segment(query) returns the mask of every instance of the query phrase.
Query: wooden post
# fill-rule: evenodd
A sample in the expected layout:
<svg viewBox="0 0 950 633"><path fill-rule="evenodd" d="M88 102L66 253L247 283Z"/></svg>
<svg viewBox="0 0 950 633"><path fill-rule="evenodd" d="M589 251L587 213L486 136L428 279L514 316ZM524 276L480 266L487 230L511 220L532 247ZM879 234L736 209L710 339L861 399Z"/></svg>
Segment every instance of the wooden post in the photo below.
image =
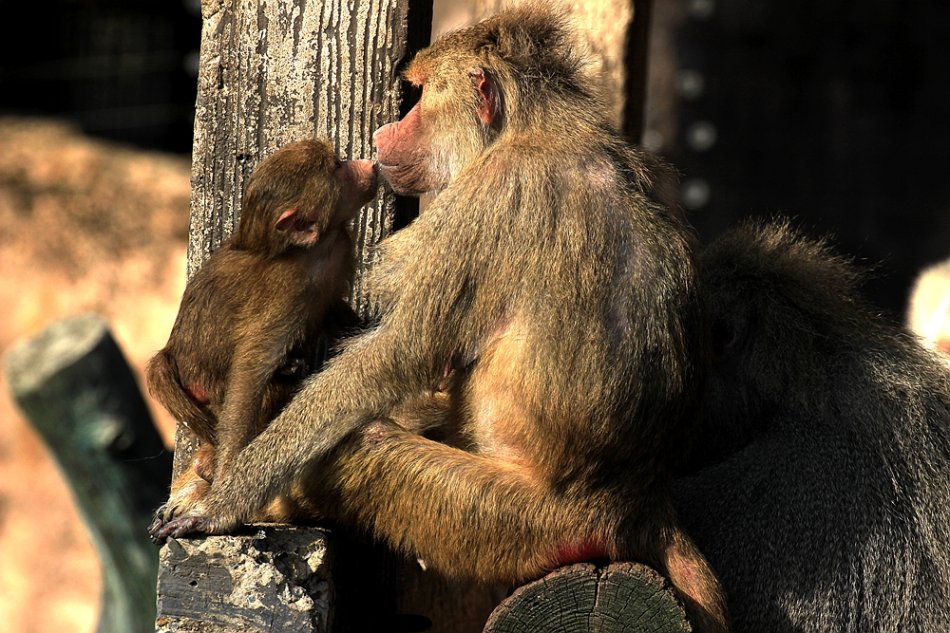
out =
<svg viewBox="0 0 950 633"><path fill-rule="evenodd" d="M246 180L261 158L287 142L317 136L329 138L343 158L372 157L372 133L380 126L398 118L403 97L398 71L399 63L428 41L431 2L403 0L320 1L292 0L204 0L193 154L188 271L189 278L236 226ZM374 245L391 232L397 209L395 197L381 189L376 200L365 208L354 225L359 265L351 303L364 316L372 301L360 281ZM180 425L176 445L175 473L179 472L194 448L192 437Z"/></svg>
<svg viewBox="0 0 950 633"><path fill-rule="evenodd" d="M344 0L309 2L302 0L203 0L203 21L194 135L188 269L189 278L233 230L239 218L240 204L247 178L262 157L287 142L317 136L329 138L343 157L370 157L373 130L399 117L402 98L397 72L398 63L410 53L410 0L361 0L353 11ZM358 279L365 268L369 249L390 232L395 212L395 197L380 190L378 198L364 209L355 225L359 264L353 303L363 315L370 301ZM194 449L192 436L180 425L176 444L175 473L180 472ZM413 5L414 15L426 13Z"/></svg>
<svg viewBox="0 0 950 633"><path fill-rule="evenodd" d="M688 633L692 631L682 607L668 582L654 570L636 563L613 563L602 569L590 564L577 564L557 570L543 578L520 588L494 610L483 633L532 633L554 631L561 633L632 633L646 631L653 633Z"/></svg>
<svg viewBox="0 0 950 633"><path fill-rule="evenodd" d="M429 3L404 0L379 0L307 2L303 0L204 0L202 8L203 22L193 154L191 215L188 268L190 277L219 243L231 233L239 217L240 203L247 177L262 157L287 142L317 136L329 138L344 158L369 158L373 154L372 133L381 125L398 118L403 98L397 71L400 62L428 39ZM395 197L384 193L365 209L355 225L359 259L365 263L368 249L390 232L395 211ZM364 309L368 299L358 283L354 293L355 305Z"/></svg>
<svg viewBox="0 0 950 633"><path fill-rule="evenodd" d="M98 552L103 571L104 591L98 633L142 633L153 630L155 608L154 593L158 554L145 532L153 510L165 499L172 460L154 426L131 370L101 317L87 315L56 323L35 337L16 344L5 354L5 363L14 399L48 446L66 478Z"/></svg>
<svg viewBox="0 0 950 633"><path fill-rule="evenodd" d="M329 138L343 158L372 158L372 133L380 126L398 118L406 105L397 69L402 61L428 42L432 2L411 0L320 0L202 0L203 21L194 137L188 270L189 278L236 225L246 179L263 156L294 140L318 136ZM158 588L158 629L202 632L240 630L249 633L271 631L325 631L333 618L359 631L360 617L334 614L335 584L351 586L345 566L355 559L366 562L365 552L346 547L347 562L330 571L331 552L339 553L341 538L329 539L325 531L273 526L253 537L241 536L172 541L163 549ZM363 211L354 226L359 262L351 302L364 317L372 303L361 282L371 247L388 234L399 217L412 216L412 203L398 202L381 188L377 199ZM309 580L301 581L293 568L279 563L279 550L304 551L316 543L323 544L307 556L327 586L308 600L259 600L252 604L237 605L243 595L280 596L283 587L314 587ZM193 437L180 425L176 439L175 473L185 468L195 447ZM363 569L363 588L378 585L379 569ZM371 590L359 608L377 599Z"/></svg>

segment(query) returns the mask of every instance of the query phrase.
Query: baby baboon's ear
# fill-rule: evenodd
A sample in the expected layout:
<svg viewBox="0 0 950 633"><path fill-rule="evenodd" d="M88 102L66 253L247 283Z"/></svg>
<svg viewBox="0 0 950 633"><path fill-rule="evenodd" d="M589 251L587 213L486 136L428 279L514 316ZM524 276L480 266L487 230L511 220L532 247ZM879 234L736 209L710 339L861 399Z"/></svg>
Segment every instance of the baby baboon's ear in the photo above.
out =
<svg viewBox="0 0 950 633"><path fill-rule="evenodd" d="M276 231L286 234L288 241L292 244L299 246L310 246L316 243L320 236L319 226L315 220L304 218L297 207L292 207L282 212L275 224Z"/></svg>

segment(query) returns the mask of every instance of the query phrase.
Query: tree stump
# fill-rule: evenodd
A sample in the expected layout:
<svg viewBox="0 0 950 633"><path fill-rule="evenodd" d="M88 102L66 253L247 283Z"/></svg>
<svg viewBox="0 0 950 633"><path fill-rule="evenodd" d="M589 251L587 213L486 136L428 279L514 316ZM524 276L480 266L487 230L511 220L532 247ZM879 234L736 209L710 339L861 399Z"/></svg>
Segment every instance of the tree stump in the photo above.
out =
<svg viewBox="0 0 950 633"><path fill-rule="evenodd" d="M256 526L256 532L246 535L171 540L162 548L157 599L159 614L156 624L156 632L228 633L238 631L245 633L325 633L330 630L332 619L333 586L330 581L327 531L316 528Z"/></svg>
<svg viewBox="0 0 950 633"><path fill-rule="evenodd" d="M485 633L688 633L692 631L683 608L668 582L655 571L641 564L624 562L599 568L591 564L577 564L556 570L543 578L518 589L495 609L484 628Z"/></svg>
<svg viewBox="0 0 950 633"><path fill-rule="evenodd" d="M133 633L153 630L155 608L154 593L158 556L145 531L153 510L165 499L172 460L154 426L130 367L101 317L86 315L55 323L35 337L15 344L5 356L6 369L15 401L44 440L65 475L99 555L103 570L104 590L98 633Z"/></svg>

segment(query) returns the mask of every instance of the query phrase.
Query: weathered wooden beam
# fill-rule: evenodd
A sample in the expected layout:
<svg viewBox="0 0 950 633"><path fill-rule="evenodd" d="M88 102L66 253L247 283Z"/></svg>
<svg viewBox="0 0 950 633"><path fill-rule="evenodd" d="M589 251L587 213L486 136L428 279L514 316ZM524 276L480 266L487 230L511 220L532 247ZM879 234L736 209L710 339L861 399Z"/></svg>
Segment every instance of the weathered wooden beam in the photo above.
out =
<svg viewBox="0 0 950 633"><path fill-rule="evenodd" d="M372 157L372 133L380 126L398 118L405 98L397 72L402 61L428 42L432 2L411 0L321 0L202 0L203 21L194 137L188 270L190 277L238 223L242 193L248 177L261 158L287 142L316 136L329 138L343 158ZM320 533L275 526L252 539L241 535L169 543L163 551L159 585L158 622L166 631L319 631L333 617L353 630L362 630L360 613L315 614L313 628L297 628L294 603L269 600L266 618L277 628L264 628L260 612L231 609L232 594L195 580L191 556L222 582L252 582L260 595L273 595L278 587L307 587L286 576L264 551L277 553L284 547L300 552L309 537L338 554L340 540L325 541ZM377 199L365 208L353 225L359 261L351 302L365 316L372 302L361 281L372 247L412 214L412 204L399 203L381 188ZM310 599L315 606L339 587L349 594L355 587L379 584L380 571L369 550L349 547L331 577L321 565L329 589ZM186 467L194 448L194 438L180 425L176 440L175 473ZM199 608L181 612L189 588L198 606L207 601L206 618ZM365 594L374 609L393 609L372 591ZM350 569L362 565L362 581L350 581ZM337 606L357 603L345 598L330 601ZM222 616L218 605L229 604Z"/></svg>
<svg viewBox="0 0 950 633"><path fill-rule="evenodd" d="M145 530L152 512L165 498L172 460L155 428L128 363L100 316L86 315L55 323L33 338L15 344L5 355L4 361L14 399L49 448L68 482L97 550L102 565L104 590L98 633L135 633L153 630L155 607L154 592L158 555Z"/></svg>
<svg viewBox="0 0 950 633"><path fill-rule="evenodd" d="M245 182L262 156L291 141L318 136L329 138L344 157L372 157L372 133L381 125L398 118L403 95L396 69L409 50L410 32L410 3L413 9L413 27L428 36L425 18L427 3L404 0L379 0L307 2L303 0L205 0L202 7L203 23L194 134L189 262L189 277L237 224ZM395 203L393 195L382 195L364 209L355 225L360 260L366 262L366 252L391 230ZM356 287L357 304L366 301L361 285Z"/></svg>
<svg viewBox="0 0 950 633"><path fill-rule="evenodd" d="M543 578L520 588L494 610L485 627L484 633L535 633L548 631L562 633L688 633L692 630L686 618L685 612L668 582L654 570L637 563L614 563L602 568L589 564L577 564L554 571Z"/></svg>
<svg viewBox="0 0 950 633"><path fill-rule="evenodd" d="M398 118L404 93L397 73L401 62L428 41L432 2L401 0L322 1L288 0L203 0L202 7L203 22L194 131L188 270L189 278L223 240L231 234L240 216L240 204L247 178L263 156L291 141L317 136L329 138L344 158L372 157L372 133L382 125ZM361 281L374 245L391 232L398 207L394 196L381 189L376 200L364 208L354 224L358 258L357 277L350 302L364 316L372 302ZM194 438L180 425L176 444L175 473L180 472L194 450Z"/></svg>
<svg viewBox="0 0 950 633"><path fill-rule="evenodd" d="M396 67L408 53L410 0L368 0L359 2L353 11L345 1L306 2L302 0L204 0L194 135L188 265L189 278L237 225L245 182L262 156L293 140L318 136L330 138L343 157L371 157L372 132L379 126L398 118L402 95ZM368 262L370 249L392 229L396 198L381 189L379 197L362 211L354 226L359 259L358 276L352 303L364 314L370 301L358 279ZM181 472L194 450L194 438L180 425L176 439L175 473Z"/></svg>
<svg viewBox="0 0 950 633"><path fill-rule="evenodd" d="M172 539L162 549L158 576L156 633L333 633L398 632L432 630L455 631L460 629L432 629L426 616L400 612L392 580L401 576L402 562L387 557L381 549L342 533L323 528L272 524L258 524L245 527L235 535L188 539Z"/></svg>
<svg viewBox="0 0 950 633"><path fill-rule="evenodd" d="M331 630L333 593L328 552L328 536L326 531L315 528L259 526L247 535L201 539L172 540L162 549L157 598L159 616L156 622L157 633L188 631L204 633L325 633Z"/></svg>

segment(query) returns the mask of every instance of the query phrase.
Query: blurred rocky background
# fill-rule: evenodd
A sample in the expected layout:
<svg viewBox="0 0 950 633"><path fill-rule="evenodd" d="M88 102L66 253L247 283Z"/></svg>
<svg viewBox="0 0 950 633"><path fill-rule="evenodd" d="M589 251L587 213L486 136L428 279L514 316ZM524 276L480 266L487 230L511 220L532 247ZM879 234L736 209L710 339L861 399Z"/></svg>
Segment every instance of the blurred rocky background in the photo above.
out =
<svg viewBox="0 0 950 633"><path fill-rule="evenodd" d="M0 351L60 318L90 311L104 315L140 379L145 362L166 340L184 284L188 216L191 130L196 80L194 73L200 30L198 4L160 1L53 1L45 4L7 3L0 33L0 251ZM98 559L65 484L39 438L14 407L5 377L0 369L0 621L2 630L20 633L89 632L96 630L102 583ZM165 440L171 445L175 425L160 408L150 403Z"/></svg>
<svg viewBox="0 0 950 633"><path fill-rule="evenodd" d="M58 319L89 311L104 315L139 377L149 357L165 343L184 286L190 165L185 157L133 149L88 137L67 124L45 120L2 117L0 121L0 305L6 306L0 324L0 349L7 349L16 338L31 334ZM97 559L65 485L40 440L13 405L4 374L0 373L0 618L3 630L20 632L93 631L97 620L101 582ZM152 407L170 446L174 424L154 402Z"/></svg>

